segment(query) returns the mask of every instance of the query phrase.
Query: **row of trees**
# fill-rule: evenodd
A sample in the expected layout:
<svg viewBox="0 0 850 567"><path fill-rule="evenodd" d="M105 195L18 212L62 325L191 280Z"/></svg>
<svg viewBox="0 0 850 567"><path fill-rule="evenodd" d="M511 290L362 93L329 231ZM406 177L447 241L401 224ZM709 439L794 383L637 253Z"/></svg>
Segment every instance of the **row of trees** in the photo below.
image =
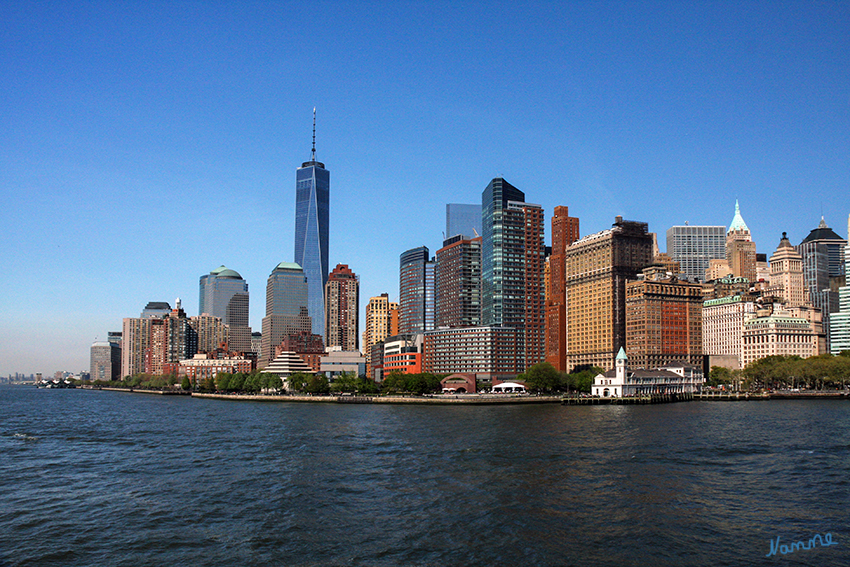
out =
<svg viewBox="0 0 850 567"><path fill-rule="evenodd" d="M712 367L706 384L710 386L729 385L732 389L751 390L773 389L777 390L801 388L814 390L831 389L843 389L850 380L850 351L845 351L837 356L826 354L804 359L798 356L769 356L752 362L744 370L732 370L716 366Z"/></svg>
<svg viewBox="0 0 850 567"><path fill-rule="evenodd" d="M407 374L394 372L387 375L380 385L363 376L357 376L353 373L344 373L330 381L323 375L299 373L293 374L288 381L289 391L312 394L346 393L373 394L408 394L421 395L441 392L441 376L429 373ZM544 362L533 366L517 378L532 392L590 392L594 377L603 370L595 367L568 374L559 372L550 363ZM208 392L255 393L280 390L283 386L281 379L275 375L254 371L250 373L219 373L214 377L208 377L193 384L188 377L181 378L180 385L182 389ZM173 376L155 376L147 374L139 374L114 382L95 381L94 385L163 390L174 388L177 378Z"/></svg>
<svg viewBox="0 0 850 567"><path fill-rule="evenodd" d="M605 371L597 367L580 370L569 374L560 372L547 362L542 362L529 367L524 373L519 375L518 380L523 382L528 390L534 392L577 392L590 393L595 376Z"/></svg>

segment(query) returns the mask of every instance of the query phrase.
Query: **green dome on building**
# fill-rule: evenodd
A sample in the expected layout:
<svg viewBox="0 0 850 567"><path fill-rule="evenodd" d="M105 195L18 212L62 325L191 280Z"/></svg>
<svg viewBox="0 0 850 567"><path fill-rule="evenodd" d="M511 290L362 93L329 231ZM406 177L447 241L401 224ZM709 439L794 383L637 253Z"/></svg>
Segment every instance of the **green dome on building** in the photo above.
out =
<svg viewBox="0 0 850 567"><path fill-rule="evenodd" d="M233 270L229 269L223 265L209 273L221 278L231 278L242 279L242 276L237 272Z"/></svg>

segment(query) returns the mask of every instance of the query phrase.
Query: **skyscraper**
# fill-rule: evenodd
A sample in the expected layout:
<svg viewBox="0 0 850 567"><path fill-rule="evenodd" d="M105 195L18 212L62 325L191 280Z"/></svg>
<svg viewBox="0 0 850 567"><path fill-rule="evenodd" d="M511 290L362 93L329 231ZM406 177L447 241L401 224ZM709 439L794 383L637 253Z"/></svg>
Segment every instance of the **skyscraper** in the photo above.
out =
<svg viewBox="0 0 850 567"><path fill-rule="evenodd" d="M359 320L359 277L346 265L338 264L329 275L326 287L326 312L325 347L341 347L343 351L353 351L358 349Z"/></svg>
<svg viewBox="0 0 850 567"><path fill-rule="evenodd" d="M839 307L837 311L831 314L829 323L830 349L831 354L837 355L844 351L850 350L850 283L845 280L845 284L838 289L839 301L838 299ZM845 279L846 277L846 262L848 257L850 257L850 215L848 215L848 243L845 247L844 253L845 263Z"/></svg>
<svg viewBox="0 0 850 567"><path fill-rule="evenodd" d="M526 203L524 193L501 178L494 178L482 193L482 325L513 327L522 330L520 349L524 368L544 360L544 274L543 209L538 205Z"/></svg>
<svg viewBox="0 0 850 567"><path fill-rule="evenodd" d="M311 160L303 163L296 173L295 263L302 267L308 283L308 312L311 319L313 332L324 336L324 292L328 274L329 204L330 173L321 162L316 161L315 136L315 108L313 118L313 142Z"/></svg>
<svg viewBox="0 0 850 567"><path fill-rule="evenodd" d="M674 226L668 229L666 235L667 252L674 261L679 262L680 268L680 273L692 282L704 282L712 259L721 260L726 258L725 239L726 230L724 226L691 226L687 224L680 226Z"/></svg>
<svg viewBox="0 0 850 567"><path fill-rule="evenodd" d="M741 215L738 201L736 200L734 217L727 232L726 241L726 259L733 276L746 278L751 282L757 282L756 245L752 240L750 231Z"/></svg>
<svg viewBox="0 0 850 567"><path fill-rule="evenodd" d="M303 270L298 264L282 262L274 268L267 281L266 300L266 314L262 323L262 351L257 367L264 368L274 357L274 350L286 336L302 332L311 333L311 319L307 310L308 284Z"/></svg>
<svg viewBox="0 0 850 567"><path fill-rule="evenodd" d="M230 351L251 352L251 330L249 326L249 300L248 285L238 272L222 266L199 278L199 315L205 314L220 318L223 323L229 326L229 347Z"/></svg>
<svg viewBox="0 0 850 567"><path fill-rule="evenodd" d="M770 283L767 290L768 294L778 297L789 307L797 307L807 304L804 281L803 262L802 256L791 244L784 231L779 245L770 259Z"/></svg>
<svg viewBox="0 0 850 567"><path fill-rule="evenodd" d="M565 271L567 315L567 366L569 371L582 366L596 366L609 369L614 366L615 356L619 349L626 347L626 281L637 278L637 274L652 263L653 253L653 237L648 231L648 223L625 221L618 215L611 229L585 236L568 247L565 255L566 263Z"/></svg>
<svg viewBox="0 0 850 567"><path fill-rule="evenodd" d="M403 334L421 333L432 329L434 322L435 276L433 260L429 259L429 250L426 245L406 251L400 255L400 289L399 312L399 332Z"/></svg>
<svg viewBox="0 0 850 567"><path fill-rule="evenodd" d="M480 292L481 270L481 238L466 239L460 234L446 240L443 247L436 254L436 272L437 276L435 328L446 327L474 327L480 325L481 296Z"/></svg>
<svg viewBox="0 0 850 567"><path fill-rule="evenodd" d="M481 208L481 204L446 204L446 229L444 241L460 234L464 239L470 240L480 235L482 223Z"/></svg>
<svg viewBox="0 0 850 567"><path fill-rule="evenodd" d="M546 300L545 313L545 359L559 371L566 372L566 303L565 254L568 247L579 238L579 219L569 216L568 207L557 206L551 221L552 225L552 250L549 259L549 294Z"/></svg>
<svg viewBox="0 0 850 567"><path fill-rule="evenodd" d="M804 280L811 304L822 311L823 328L827 330L827 348L831 351L831 328L830 321L831 313L837 312L839 308L839 294L837 290L845 280L845 248L847 241L830 229L822 218L817 228L813 229L807 237L796 248L803 258Z"/></svg>

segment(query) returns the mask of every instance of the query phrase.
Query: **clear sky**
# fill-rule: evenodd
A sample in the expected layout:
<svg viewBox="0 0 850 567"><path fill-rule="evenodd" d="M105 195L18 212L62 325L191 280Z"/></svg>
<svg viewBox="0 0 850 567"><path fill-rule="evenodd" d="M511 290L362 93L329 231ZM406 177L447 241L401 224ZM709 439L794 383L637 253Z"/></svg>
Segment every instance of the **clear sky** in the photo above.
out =
<svg viewBox="0 0 850 567"><path fill-rule="evenodd" d="M441 246L446 203L477 203L490 179L501 175L545 209L548 224L555 205L567 205L584 235L609 228L615 216L648 222L663 251L665 230L679 224L729 225L737 198L760 253L773 253L784 230L797 245L821 219L846 237L850 195L850 2L19 2L0 2L0 216L5 276L0 279L0 374L88 370L90 344L139 314L147 302L181 299L189 316L198 314L198 277L223 264L240 272L250 285L252 328L261 330L267 277L277 262L294 260L295 169L310 157L312 108L318 112L317 157L331 172L330 267L346 262L361 278L361 303L385 291L397 300L399 253L424 244L434 252Z"/></svg>

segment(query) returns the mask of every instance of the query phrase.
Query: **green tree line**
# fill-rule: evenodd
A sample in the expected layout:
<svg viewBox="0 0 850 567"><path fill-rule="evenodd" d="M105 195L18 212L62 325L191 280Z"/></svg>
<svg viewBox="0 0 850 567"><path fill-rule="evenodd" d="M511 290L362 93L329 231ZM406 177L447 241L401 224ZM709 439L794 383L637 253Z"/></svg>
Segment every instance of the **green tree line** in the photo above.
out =
<svg viewBox="0 0 850 567"><path fill-rule="evenodd" d="M527 389L532 392L542 393L573 392L590 393L595 376L605 371L597 367L593 367L569 373L560 372L551 364L547 362L542 362L529 367L524 373L519 375L518 379L524 383Z"/></svg>

